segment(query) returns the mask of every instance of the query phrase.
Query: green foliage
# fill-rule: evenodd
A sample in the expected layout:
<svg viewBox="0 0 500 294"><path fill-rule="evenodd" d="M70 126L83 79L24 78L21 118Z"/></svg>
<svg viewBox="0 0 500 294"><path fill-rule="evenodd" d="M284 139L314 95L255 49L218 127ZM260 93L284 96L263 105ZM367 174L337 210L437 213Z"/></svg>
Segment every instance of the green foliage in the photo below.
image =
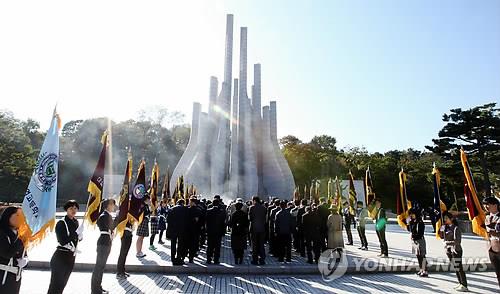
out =
<svg viewBox="0 0 500 294"><path fill-rule="evenodd" d="M186 146L189 136L189 127L180 123L183 116L176 112L170 113L165 109L158 108L141 111L138 120L130 120L118 123L102 118L69 121L62 127L60 142L60 155L58 193L58 202L63 202L68 199L75 199L81 202L85 202L87 198L87 185L95 167L98 156L102 146L100 142L102 134L107 128L111 127L111 143L107 155L107 168L106 173L120 174L124 171L129 148L131 148L135 166L143 157L151 168L156 158L164 173L169 165L173 169ZM45 136L39 129L39 124L31 120L25 122L15 119L10 113L2 112L0 116L0 182L1 186L0 195L0 201L21 202L34 167L35 161ZM166 123L174 125L167 129Z"/></svg>

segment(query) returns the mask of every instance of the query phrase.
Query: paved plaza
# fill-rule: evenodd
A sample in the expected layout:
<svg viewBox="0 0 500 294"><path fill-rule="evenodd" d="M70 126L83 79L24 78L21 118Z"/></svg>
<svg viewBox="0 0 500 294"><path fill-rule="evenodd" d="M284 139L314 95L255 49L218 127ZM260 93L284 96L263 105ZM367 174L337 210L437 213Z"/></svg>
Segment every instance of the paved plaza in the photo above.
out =
<svg viewBox="0 0 500 294"><path fill-rule="evenodd" d="M432 274L427 278L420 278L412 274L382 274L346 275L331 282L326 282L318 275L308 275L288 276L278 275L274 276L256 275L247 276L238 274L230 275L167 275L148 273L150 274L134 274L127 280L117 280L113 274L105 274L103 280L103 287L112 294L127 293L144 293L148 294L161 293L268 293L276 294L287 293L305 294L310 293L360 293L364 294L379 293L453 293L453 287L457 284L455 275L451 273L440 273ZM29 270L24 273L21 294L37 294L46 293L50 278L50 271L35 271ZM498 293L493 272L475 272L467 275L471 293ZM69 279L65 294L85 294L90 293L90 272L74 272Z"/></svg>
<svg viewBox="0 0 500 294"><path fill-rule="evenodd" d="M155 242L156 251L149 250L149 238L145 238L143 249L147 256L141 259L136 258L135 243L135 235L127 260L127 270L131 272L146 272L172 274L186 274L195 273L220 274L237 272L243 274L282 274L286 273L301 274L314 274L319 273L317 266L308 264L305 259L293 253L292 263L279 263L275 258L267 257L265 266L256 266L250 265L250 257L247 255L242 265L234 265L232 253L230 249L230 238L226 235L221 253L221 265L206 265L205 247L202 249L194 264L187 264L183 266L172 266L170 255L170 241L161 246ZM402 271L394 265L416 263L416 258L411 253L409 234L401 229L398 225L392 224L387 227L387 238L389 246L389 259L377 258L379 251L378 241L372 224L367 227L367 236L369 243L369 251L363 251L356 248L360 245L357 232L353 230L354 246L346 246L346 251L350 268L349 272L360 271L355 269L357 263L356 259L365 259L382 264L393 265L381 269L378 271ZM92 270L96 254L96 240L98 236L97 229L85 228L84 239L78 246L81 253L77 255L75 270ZM465 261L471 263L489 264L486 247L486 241L474 235L464 235L462 241ZM35 269L49 269L49 262L56 245L55 235L53 233L39 245L29 252L30 266ZM442 242L436 239L429 225L426 229L427 254L430 264L447 262ZM115 237L111 253L109 257L107 270L113 272L115 269L120 247L120 239ZM247 249L247 254L251 253Z"/></svg>

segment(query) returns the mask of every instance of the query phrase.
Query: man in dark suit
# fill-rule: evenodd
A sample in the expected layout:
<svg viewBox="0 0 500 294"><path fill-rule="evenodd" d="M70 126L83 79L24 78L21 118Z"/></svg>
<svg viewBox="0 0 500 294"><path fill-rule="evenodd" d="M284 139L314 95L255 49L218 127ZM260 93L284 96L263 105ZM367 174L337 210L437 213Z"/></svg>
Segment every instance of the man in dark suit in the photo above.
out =
<svg viewBox="0 0 500 294"><path fill-rule="evenodd" d="M274 201L274 208L271 209L269 216L268 225L269 223L269 251L273 256L277 256L276 243L276 236L274 230L275 229L274 222L277 213L280 209L281 201L282 200L276 199Z"/></svg>
<svg viewBox="0 0 500 294"><path fill-rule="evenodd" d="M317 203L317 210L320 221L320 234L321 238L320 242L321 250L324 251L327 249L326 243L328 238L328 230L327 225L328 217L330 213L328 205L323 197L318 200L320 201L315 203Z"/></svg>
<svg viewBox="0 0 500 294"><path fill-rule="evenodd" d="M294 226L291 215L287 207L286 201L282 201L280 204L280 210L276 213L275 222L276 246L276 252L278 256L278 262L284 262L286 257L286 262L291 262L291 234Z"/></svg>
<svg viewBox="0 0 500 294"><path fill-rule="evenodd" d="M224 208L220 206L220 203L218 199L214 199L212 203L212 207L207 210L206 217L207 243L207 263L211 264L213 259L214 264L219 264L220 255L220 251L222 239L225 233L226 225L226 212Z"/></svg>
<svg viewBox="0 0 500 294"><path fill-rule="evenodd" d="M201 210L197 205L198 200L194 196L189 199L188 216L188 224L186 238L187 247L189 262L192 263L194 262L194 257L196 257L199 246L200 241L201 229L204 224L204 219L202 215L203 214Z"/></svg>
<svg viewBox="0 0 500 294"><path fill-rule="evenodd" d="M261 265L265 264L265 249L264 245L266 236L266 208L260 203L260 197L254 196L252 200L252 205L249 209L250 231L251 238L252 252L252 259L251 263L254 265L260 264Z"/></svg>
<svg viewBox="0 0 500 294"><path fill-rule="evenodd" d="M170 211L167 216L167 236L171 241L171 257L173 265L183 265L184 263L183 259L186 255L186 242L186 234L188 218L188 212L187 207L184 206L184 200L180 199L174 207Z"/></svg>
<svg viewBox="0 0 500 294"><path fill-rule="evenodd" d="M313 209L308 206L302 218L303 227L305 228L304 232L305 242L305 246L307 255L308 263L313 264L313 252L314 254L314 262L318 263L320 255L322 239L320 228L320 217L317 209Z"/></svg>
<svg viewBox="0 0 500 294"><path fill-rule="evenodd" d="M298 250L299 254L303 257L305 257L305 247L304 232L304 228L302 222L302 216L304 215L307 204L307 200L302 198L300 207L298 209L296 219L296 226L298 242Z"/></svg>

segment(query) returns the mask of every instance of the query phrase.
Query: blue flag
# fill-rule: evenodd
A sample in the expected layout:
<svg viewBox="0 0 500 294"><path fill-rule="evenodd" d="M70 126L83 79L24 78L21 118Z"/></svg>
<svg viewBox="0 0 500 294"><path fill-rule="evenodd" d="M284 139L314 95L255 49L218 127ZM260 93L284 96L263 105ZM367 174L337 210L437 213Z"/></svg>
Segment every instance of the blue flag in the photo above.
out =
<svg viewBox="0 0 500 294"><path fill-rule="evenodd" d="M28 248L38 243L44 238L46 233L54 228L56 206L59 156L59 138L60 120L54 109L54 114L52 120L51 125L47 133L39 155L25 195L22 206L24 217L24 221L19 230L19 234L24 244Z"/></svg>

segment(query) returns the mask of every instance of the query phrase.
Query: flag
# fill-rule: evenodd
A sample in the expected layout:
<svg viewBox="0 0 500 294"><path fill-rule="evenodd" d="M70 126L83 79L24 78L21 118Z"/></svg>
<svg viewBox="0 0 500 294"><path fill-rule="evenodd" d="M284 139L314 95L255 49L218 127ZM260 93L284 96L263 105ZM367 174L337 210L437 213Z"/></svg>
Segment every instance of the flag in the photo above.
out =
<svg viewBox="0 0 500 294"><path fill-rule="evenodd" d="M320 181L316 181L315 184L315 198L318 199L320 198Z"/></svg>
<svg viewBox="0 0 500 294"><path fill-rule="evenodd" d="M337 176L335 180L336 186L336 200L337 204L338 212L341 213L343 209L342 189L340 181Z"/></svg>
<svg viewBox="0 0 500 294"><path fill-rule="evenodd" d="M304 199L307 199L309 202L310 198L311 197L307 197L308 191L307 184L305 184L304 187Z"/></svg>
<svg viewBox="0 0 500 294"><path fill-rule="evenodd" d="M128 216L129 214L129 220L133 223L142 223L143 213L144 198L147 193L146 187L145 166L144 159L142 160L139 167L136 180L131 193Z"/></svg>
<svg viewBox="0 0 500 294"><path fill-rule="evenodd" d="M314 183L312 182L309 189L309 193L311 201L312 201L316 199L316 196L314 194Z"/></svg>
<svg viewBox="0 0 500 294"><path fill-rule="evenodd" d="M398 223L402 228L406 230L407 226L406 224L406 220L408 216L408 211L411 207L411 205L408 200L407 196L406 187L407 176L402 169L399 174L399 179L400 187L397 199L397 219Z"/></svg>
<svg viewBox="0 0 500 294"><path fill-rule="evenodd" d="M440 233L440 229L443 223L443 218L442 214L447 210L446 205L441 201L440 192L440 173L436 166L435 167L435 163L432 171L433 185L434 200L433 202L434 216L436 219L436 237L437 239L441 239Z"/></svg>
<svg viewBox="0 0 500 294"><path fill-rule="evenodd" d="M355 207L357 199L357 196L354 185L354 179L352 174L350 170L349 173L349 211L351 215L355 215Z"/></svg>
<svg viewBox="0 0 500 294"><path fill-rule="evenodd" d="M155 159L155 162L152 171L150 186L148 193L150 197L151 202L152 214L156 216L156 210L158 206L158 192L159 172L159 166Z"/></svg>
<svg viewBox="0 0 500 294"><path fill-rule="evenodd" d="M294 196L293 200L296 201L300 200L300 195L298 189L300 188L296 187L295 186L294 192Z"/></svg>
<svg viewBox="0 0 500 294"><path fill-rule="evenodd" d="M477 192L468 161L467 162L467 157L463 149L461 149L461 162L463 167L465 178L465 182L464 192L469 218L472 222L472 229L474 233L487 239L487 232L485 228L485 214L478 199Z"/></svg>
<svg viewBox="0 0 500 294"><path fill-rule="evenodd" d="M184 197L183 192L184 194L184 182L183 175L181 175L177 180L177 185L176 190L177 188L176 201L175 201L176 203L178 199L183 199Z"/></svg>
<svg viewBox="0 0 500 294"><path fill-rule="evenodd" d="M19 230L19 236L26 248L32 247L40 242L45 237L47 232L54 230L55 220L58 176L59 148L59 141L60 119L55 109L53 116L43 144L37 159L35 167L25 194L22 206L23 216Z"/></svg>
<svg viewBox="0 0 500 294"><path fill-rule="evenodd" d="M365 194L366 200L365 198L366 205L369 215L372 219L376 219L377 210L374 201L376 197L376 195L374 192L373 185L370 168L368 167L365 174Z"/></svg>
<svg viewBox="0 0 500 294"><path fill-rule="evenodd" d="M129 188L130 182L132 175L132 157L130 152L128 158L128 159L124 175L124 178L120 194L119 205L119 210L115 220L117 233L122 236L125 228L129 220L129 209L130 197Z"/></svg>
<svg viewBox="0 0 500 294"><path fill-rule="evenodd" d="M104 184L104 174L106 158L106 154L108 142L108 133L109 132L105 131L101 139L102 147L98 161L92 177L91 178L88 185L89 198L87 204L87 210L84 217L90 224L95 225L96 222L100 214L100 207L102 199L102 195Z"/></svg>
<svg viewBox="0 0 500 294"><path fill-rule="evenodd" d="M332 180L330 177L327 183L327 196L329 201L331 201L332 195L331 190Z"/></svg>
<svg viewBox="0 0 500 294"><path fill-rule="evenodd" d="M163 184L162 193L162 199L168 199L171 197L170 190L170 179L169 168L167 168L167 170Z"/></svg>

